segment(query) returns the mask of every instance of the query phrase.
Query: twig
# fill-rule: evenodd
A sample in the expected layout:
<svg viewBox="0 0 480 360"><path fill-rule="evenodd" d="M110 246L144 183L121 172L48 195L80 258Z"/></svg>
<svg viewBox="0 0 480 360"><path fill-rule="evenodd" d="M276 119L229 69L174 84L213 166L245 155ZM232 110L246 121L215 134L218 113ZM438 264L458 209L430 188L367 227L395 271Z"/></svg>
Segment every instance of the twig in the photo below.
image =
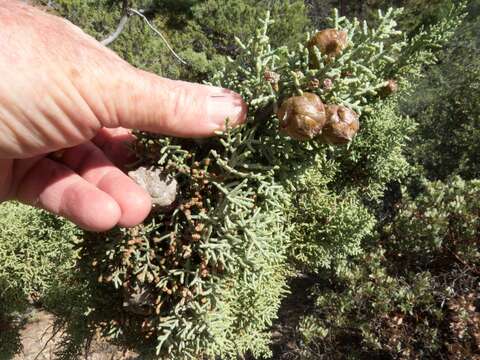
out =
<svg viewBox="0 0 480 360"><path fill-rule="evenodd" d="M468 264L456 254L453 250L449 249L447 250L454 256L455 260L461 264L466 267L466 269L470 271L475 275L480 275L480 271L477 269L472 267Z"/></svg>
<svg viewBox="0 0 480 360"><path fill-rule="evenodd" d="M119 37L128 21L130 15L129 11L128 0L123 0L122 11L122 17L116 29L113 33L103 40L101 42L102 45L107 46L113 42Z"/></svg>
<svg viewBox="0 0 480 360"><path fill-rule="evenodd" d="M130 8L129 11L130 12L137 15L141 17L152 30L158 35L159 35L170 51L182 64L187 65L187 62L185 61L175 52L161 32L154 27L149 21L144 14L143 14L137 10Z"/></svg>
<svg viewBox="0 0 480 360"><path fill-rule="evenodd" d="M105 39L101 41L101 44L108 46L118 38L123 31L129 19L132 14L136 15L142 18L145 22L162 40L165 44L169 50L175 57L178 60L184 65L188 65L173 49L170 45L167 40L162 33L151 24L145 15L141 12L135 9L129 8L129 0L123 0L123 9L122 11L123 15L115 31Z"/></svg>
<svg viewBox="0 0 480 360"><path fill-rule="evenodd" d="M101 42L102 45L107 46L111 44L113 42L119 37L128 21L129 16L128 14L123 16L122 17L117 28L114 33L113 33L103 40Z"/></svg>
<svg viewBox="0 0 480 360"><path fill-rule="evenodd" d="M55 338L60 331L62 331L63 334L62 328L60 326L58 329L54 330L52 334L45 343L42 348L36 355L34 359L35 360L37 360L47 347L50 342ZM50 325L45 331L41 338L42 340L46 333L52 326L54 325Z"/></svg>

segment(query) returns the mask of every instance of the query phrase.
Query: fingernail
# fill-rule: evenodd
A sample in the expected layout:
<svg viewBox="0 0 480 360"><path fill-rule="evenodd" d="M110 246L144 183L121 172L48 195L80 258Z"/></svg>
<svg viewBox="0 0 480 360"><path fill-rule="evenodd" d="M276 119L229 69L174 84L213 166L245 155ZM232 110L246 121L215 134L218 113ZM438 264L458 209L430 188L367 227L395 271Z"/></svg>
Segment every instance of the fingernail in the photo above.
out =
<svg viewBox="0 0 480 360"><path fill-rule="evenodd" d="M215 88L209 97L207 106L208 116L208 120L209 122L215 130L219 130L223 129L227 118L229 121L229 125L236 125L244 121L245 119L247 109L246 105L241 96L231 91L225 89Z"/></svg>

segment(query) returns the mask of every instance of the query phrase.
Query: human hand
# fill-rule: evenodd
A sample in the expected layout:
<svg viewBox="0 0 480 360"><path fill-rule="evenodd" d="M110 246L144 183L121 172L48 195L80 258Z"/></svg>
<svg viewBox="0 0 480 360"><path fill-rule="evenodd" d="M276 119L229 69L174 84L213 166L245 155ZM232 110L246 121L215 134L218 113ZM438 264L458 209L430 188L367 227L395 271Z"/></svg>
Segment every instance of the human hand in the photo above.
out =
<svg viewBox="0 0 480 360"><path fill-rule="evenodd" d="M116 225L130 227L142 222L150 211L151 201L149 196L117 167L129 159L123 142L133 140L129 128L182 137L200 137L213 135L214 131L222 128L227 117L235 124L242 122L246 114L246 106L239 95L227 90L165 79L134 68L69 22L13 0L0 0L0 201L13 199L42 208L71 220L83 228L94 231L104 231ZM61 156L54 157L47 155L62 149Z"/></svg>

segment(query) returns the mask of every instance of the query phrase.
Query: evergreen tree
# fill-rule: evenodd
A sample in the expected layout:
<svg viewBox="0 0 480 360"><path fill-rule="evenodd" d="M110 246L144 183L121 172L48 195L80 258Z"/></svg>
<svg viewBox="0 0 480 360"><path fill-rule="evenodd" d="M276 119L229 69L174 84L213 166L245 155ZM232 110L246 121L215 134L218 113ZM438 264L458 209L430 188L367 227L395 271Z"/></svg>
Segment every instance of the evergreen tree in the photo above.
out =
<svg viewBox="0 0 480 360"><path fill-rule="evenodd" d="M304 342L297 351L301 358L316 359L319 353L334 359L344 358L347 353L354 358L395 358L404 359L433 358L474 359L477 353L480 319L475 309L478 293L478 270L480 265L478 232L480 223L480 184L478 180L465 181L457 177L448 179L445 183L422 181L422 192L414 198L404 189L404 198L397 204L398 214L364 245L366 253L352 262L350 272L338 275L326 273L313 289L314 303L313 309L301 320L299 328Z"/></svg>

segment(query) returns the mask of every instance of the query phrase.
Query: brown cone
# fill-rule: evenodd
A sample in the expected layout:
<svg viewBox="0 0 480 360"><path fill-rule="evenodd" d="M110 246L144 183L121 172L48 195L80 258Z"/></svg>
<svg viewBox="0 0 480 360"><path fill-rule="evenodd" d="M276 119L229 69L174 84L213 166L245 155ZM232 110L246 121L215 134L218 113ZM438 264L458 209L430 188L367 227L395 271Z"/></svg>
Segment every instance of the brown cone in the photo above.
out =
<svg viewBox="0 0 480 360"><path fill-rule="evenodd" d="M299 140L310 140L321 132L326 120L325 106L317 95L312 93L305 93L301 96L297 96L291 97L285 100L278 111L277 115L280 121L280 131L293 138Z"/></svg>
<svg viewBox="0 0 480 360"><path fill-rule="evenodd" d="M348 43L348 36L347 32L334 29L326 29L316 33L307 43L307 48L309 49L311 66L315 68L319 67L319 63L314 53L313 48L317 47L322 55L327 55L331 60L341 54L346 47Z"/></svg>
<svg viewBox="0 0 480 360"><path fill-rule="evenodd" d="M398 84L395 80L391 79L386 82L388 82L386 86L382 87L379 92L379 95L382 97L386 97L398 91Z"/></svg>
<svg viewBox="0 0 480 360"><path fill-rule="evenodd" d="M325 142L331 144L345 144L351 141L360 128L359 119L358 121L359 116L352 110L344 106L332 105L326 105L326 114L327 120L325 125L321 134L321 139Z"/></svg>

